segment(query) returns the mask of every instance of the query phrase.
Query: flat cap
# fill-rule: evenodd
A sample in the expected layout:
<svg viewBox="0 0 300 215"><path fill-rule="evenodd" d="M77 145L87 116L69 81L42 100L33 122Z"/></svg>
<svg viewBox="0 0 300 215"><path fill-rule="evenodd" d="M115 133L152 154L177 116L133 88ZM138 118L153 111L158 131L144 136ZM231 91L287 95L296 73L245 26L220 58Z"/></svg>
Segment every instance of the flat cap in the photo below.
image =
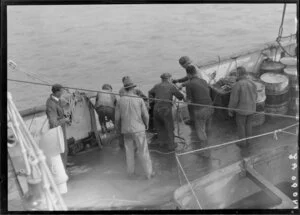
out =
<svg viewBox="0 0 300 215"><path fill-rule="evenodd" d="M62 85L58 84L54 84L52 87L52 92L54 93L64 88Z"/></svg>
<svg viewBox="0 0 300 215"><path fill-rule="evenodd" d="M167 79L171 77L172 77L170 73L163 73L160 77L163 79Z"/></svg>
<svg viewBox="0 0 300 215"><path fill-rule="evenodd" d="M192 63L192 60L187 56L182 56L179 60L180 65L187 65Z"/></svg>

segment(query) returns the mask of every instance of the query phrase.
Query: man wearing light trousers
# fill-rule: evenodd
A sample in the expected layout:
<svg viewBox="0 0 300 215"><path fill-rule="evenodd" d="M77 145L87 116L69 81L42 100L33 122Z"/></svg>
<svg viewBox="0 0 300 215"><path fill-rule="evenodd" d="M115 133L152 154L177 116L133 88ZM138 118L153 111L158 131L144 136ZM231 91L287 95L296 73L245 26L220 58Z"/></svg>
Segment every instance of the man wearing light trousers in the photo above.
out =
<svg viewBox="0 0 300 215"><path fill-rule="evenodd" d="M148 129L149 117L148 111L144 102L142 98L139 97L134 94L134 88L137 86L128 78L124 83L124 88L126 92L120 99L117 104L116 109L115 118L116 126L121 127L121 133L124 134L124 138L126 154L127 170L128 176L132 179L136 177L135 168L135 149L137 149L138 156L146 174L147 179L151 179L154 175L152 164L148 148L148 145L145 131Z"/></svg>

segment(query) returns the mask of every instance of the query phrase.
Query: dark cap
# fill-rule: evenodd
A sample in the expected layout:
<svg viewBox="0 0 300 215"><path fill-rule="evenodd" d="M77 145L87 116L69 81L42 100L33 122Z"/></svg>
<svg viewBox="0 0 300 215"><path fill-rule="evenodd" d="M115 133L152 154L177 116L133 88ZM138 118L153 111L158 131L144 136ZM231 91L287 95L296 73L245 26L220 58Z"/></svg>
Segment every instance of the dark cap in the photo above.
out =
<svg viewBox="0 0 300 215"><path fill-rule="evenodd" d="M195 66L191 64L192 65L187 66L186 70L187 74L193 75L197 74L197 70Z"/></svg>
<svg viewBox="0 0 300 215"><path fill-rule="evenodd" d="M164 73L159 77L163 79L168 79L168 78L172 77L170 73Z"/></svg>
<svg viewBox="0 0 300 215"><path fill-rule="evenodd" d="M54 84L52 87L52 92L55 93L58 91L62 90L60 89L64 89L64 87L62 85L58 84Z"/></svg>
<svg viewBox="0 0 300 215"><path fill-rule="evenodd" d="M179 60L180 65L184 66L185 65L191 64L192 62L192 60L187 56L182 56Z"/></svg>
<svg viewBox="0 0 300 215"><path fill-rule="evenodd" d="M124 76L122 79L123 84L125 80L131 77L127 76Z"/></svg>
<svg viewBox="0 0 300 215"><path fill-rule="evenodd" d="M237 67L237 75L240 77L248 75L247 74L247 72L245 68L241 66L239 67Z"/></svg>
<svg viewBox="0 0 300 215"><path fill-rule="evenodd" d="M104 84L102 87L102 89L108 90L112 90L112 86L109 84Z"/></svg>

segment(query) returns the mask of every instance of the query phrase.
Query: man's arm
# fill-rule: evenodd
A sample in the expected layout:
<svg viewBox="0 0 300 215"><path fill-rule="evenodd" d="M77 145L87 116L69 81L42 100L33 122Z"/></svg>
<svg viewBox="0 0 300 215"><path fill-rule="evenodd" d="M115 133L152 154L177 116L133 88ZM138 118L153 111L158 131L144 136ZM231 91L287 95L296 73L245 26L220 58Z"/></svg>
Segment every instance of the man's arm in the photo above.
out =
<svg viewBox="0 0 300 215"><path fill-rule="evenodd" d="M144 101L142 99L141 101L141 112L143 121L146 127L146 131L149 127L149 114L146 106Z"/></svg>
<svg viewBox="0 0 300 215"><path fill-rule="evenodd" d="M147 96L142 93L144 92L140 91L142 90L136 89L136 93L139 97L143 98L144 101L147 101Z"/></svg>
<svg viewBox="0 0 300 215"><path fill-rule="evenodd" d="M189 80L187 76L184 77L179 79L177 79L173 80L174 85L176 83L181 83L185 82Z"/></svg>
<svg viewBox="0 0 300 215"><path fill-rule="evenodd" d="M155 85L148 93L148 97L151 98L155 98Z"/></svg>
<svg viewBox="0 0 300 215"><path fill-rule="evenodd" d="M172 86L173 95L179 100L182 100L184 97L184 95L174 86Z"/></svg>

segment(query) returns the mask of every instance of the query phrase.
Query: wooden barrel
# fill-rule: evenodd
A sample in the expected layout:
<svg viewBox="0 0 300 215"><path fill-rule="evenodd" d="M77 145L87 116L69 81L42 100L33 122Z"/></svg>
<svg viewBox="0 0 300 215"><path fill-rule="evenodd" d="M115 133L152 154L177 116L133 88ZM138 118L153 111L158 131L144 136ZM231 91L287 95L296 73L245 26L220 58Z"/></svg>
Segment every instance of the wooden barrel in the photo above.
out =
<svg viewBox="0 0 300 215"><path fill-rule="evenodd" d="M289 92L289 80L287 76L283 74L273 73L264 73L260 78L263 82L265 84L266 90L265 112L269 113L280 114L286 114L288 110Z"/></svg>
<svg viewBox="0 0 300 215"><path fill-rule="evenodd" d="M290 114L295 115L299 115L299 98L291 98L289 102L289 108Z"/></svg>
<svg viewBox="0 0 300 215"><path fill-rule="evenodd" d="M279 62L275 62L270 60L266 60L264 61L263 61L260 67L260 74L269 73L269 72L278 73L282 73L284 72L284 68L286 67L285 65Z"/></svg>
<svg viewBox="0 0 300 215"><path fill-rule="evenodd" d="M299 91L298 74L297 67L294 66L294 67L291 66L284 69L284 73L289 77L290 88L289 93L289 110L290 114L295 115L297 112L298 114L299 106Z"/></svg>
<svg viewBox="0 0 300 215"><path fill-rule="evenodd" d="M265 105L265 101L260 101L262 102L257 102L256 105L256 111L258 112L262 112L260 113L255 113L250 117L251 123L253 127L262 125L265 121L265 114L260 114L263 113L264 113Z"/></svg>
<svg viewBox="0 0 300 215"><path fill-rule="evenodd" d="M276 105L272 105L266 104L265 107L265 112L268 113L279 114L284 115L288 112L288 108L289 102L287 101L281 104Z"/></svg>
<svg viewBox="0 0 300 215"><path fill-rule="evenodd" d="M286 66L286 68L293 67L297 67L297 58L293 57L284 57L280 59L280 62Z"/></svg>
<svg viewBox="0 0 300 215"><path fill-rule="evenodd" d="M259 103L263 102L264 103L266 99L265 86L263 82L259 80L253 80L254 84L255 83L257 91L257 101L255 102Z"/></svg>
<svg viewBox="0 0 300 215"><path fill-rule="evenodd" d="M259 80L253 79L252 80L256 86L257 93L256 108L256 112L262 112L260 113L254 113L250 118L252 126L258 126L262 125L265 121L265 114L260 114L263 113L264 113L265 102L266 98L265 91L265 86L263 82Z"/></svg>

